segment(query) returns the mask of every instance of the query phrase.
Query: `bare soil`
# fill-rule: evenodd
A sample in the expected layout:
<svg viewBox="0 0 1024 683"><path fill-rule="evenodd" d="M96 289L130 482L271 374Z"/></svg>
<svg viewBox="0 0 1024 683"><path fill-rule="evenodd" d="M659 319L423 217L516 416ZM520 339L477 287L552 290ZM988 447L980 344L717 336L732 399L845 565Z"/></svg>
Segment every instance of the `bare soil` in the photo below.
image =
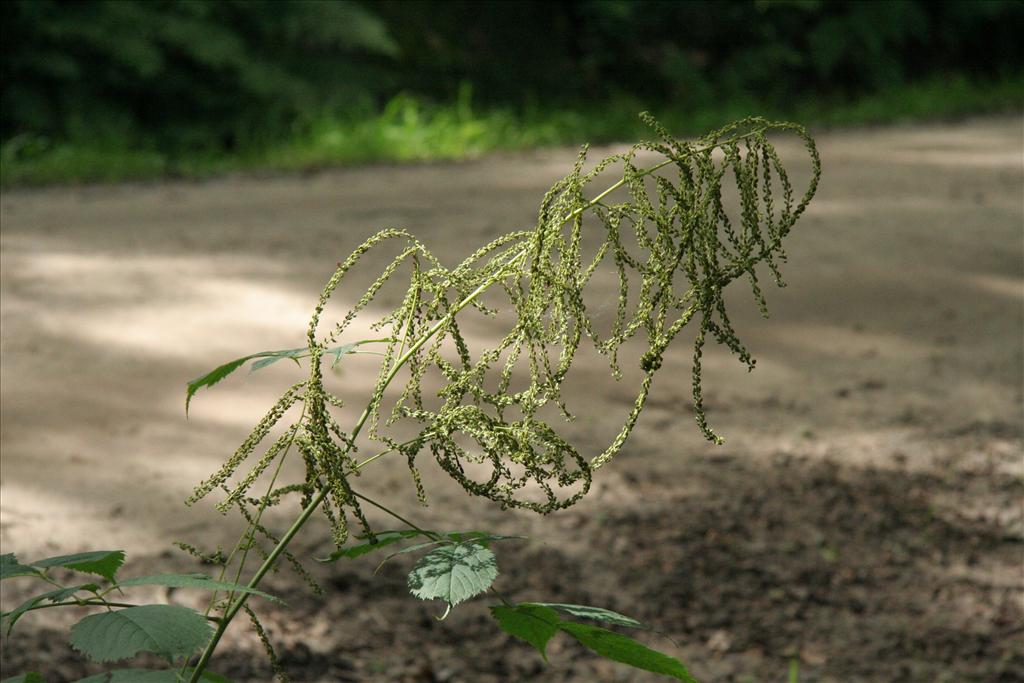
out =
<svg viewBox="0 0 1024 683"><path fill-rule="evenodd" d="M426 472L430 507L418 508L403 462L383 458L359 481L362 488L427 526L529 535L497 547L501 591L514 599L595 604L631 614L664 632L639 637L686 662L700 681L745 683L782 682L795 659L803 682L1024 682L1024 128L1020 117L820 134L825 169L820 193L789 240L788 288L767 291L773 318L763 321L739 284L731 317L759 363L750 374L721 348L706 352L708 416L727 444L704 442L693 422L686 341L669 351L641 425L622 455L598 473L592 493L578 506L543 518L468 498L439 472ZM241 527L205 503L186 509L181 502L235 447L298 372L282 363L257 374L242 374L198 395L186 423L183 383L226 360L252 351L302 346L307 316L334 264L379 227L407 227L450 263L501 232L532 225L539 198L572 165L574 150L556 150L452 164L325 171L311 175L4 192L0 205L2 225L2 459L0 543L23 559L106 547L129 550L125 575L204 569L170 546L177 539L211 548L232 542ZM289 607L257 606L294 681L648 681L656 678L597 658L566 640L552 641L547 666L533 650L504 636L488 618L485 599L459 607L441 623L439 607L408 596L404 576L414 559L404 555L374 575L373 559L312 568L325 589L321 598L286 570L267 582ZM29 614L2 646L3 676L34 668L61 682L99 671L66 645L69 616L54 610ZM630 374L616 385L597 358L582 360L583 388L570 397L580 417L566 432L585 455L600 451L632 400ZM237 627L213 667L239 681L271 681L256 637ZM355 406L373 368L354 361L336 382ZM322 556L330 549L327 528L318 522L295 542L300 555ZM26 596L30 586L22 578L3 585L4 610ZM177 591L152 597L199 605L200 596ZM469 328L480 339L500 333L482 323ZM288 508L270 519L280 530L295 512ZM782 151L799 165L799 147L785 141Z"/></svg>

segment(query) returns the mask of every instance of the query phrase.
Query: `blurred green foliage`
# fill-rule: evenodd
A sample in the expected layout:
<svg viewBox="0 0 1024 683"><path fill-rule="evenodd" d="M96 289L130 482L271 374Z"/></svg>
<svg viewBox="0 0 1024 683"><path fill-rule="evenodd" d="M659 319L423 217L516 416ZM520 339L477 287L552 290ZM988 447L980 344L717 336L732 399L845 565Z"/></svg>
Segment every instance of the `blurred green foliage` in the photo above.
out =
<svg viewBox="0 0 1024 683"><path fill-rule="evenodd" d="M815 121L848 123L1009 107L1018 111L1024 101L1024 52L1018 35L1024 23L1024 2L997 0L902 1L732 0L682 2L653 0L566 0L562 2L355 0L8 0L0 5L2 40L0 128L4 182L110 179L261 166L288 167L381 159L451 158L496 149L632 137L639 109L652 109L684 133L735 115L755 113L810 116Z"/></svg>

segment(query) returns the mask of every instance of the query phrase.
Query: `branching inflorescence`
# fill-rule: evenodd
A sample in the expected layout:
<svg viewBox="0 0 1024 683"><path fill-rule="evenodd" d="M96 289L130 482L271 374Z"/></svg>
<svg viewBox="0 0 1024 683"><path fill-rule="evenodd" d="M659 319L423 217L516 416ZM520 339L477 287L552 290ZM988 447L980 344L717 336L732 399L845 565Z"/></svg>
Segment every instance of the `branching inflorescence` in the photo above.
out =
<svg viewBox="0 0 1024 683"><path fill-rule="evenodd" d="M588 492L593 472L617 456L636 424L666 350L685 326L694 321L692 377L693 408L700 431L712 442L722 441L707 424L702 397L702 351L709 338L725 346L750 368L754 363L730 322L722 292L735 279L746 278L762 314L767 312L756 268L763 264L779 286L784 239L816 193L821 164L813 141L802 127L750 117L689 143L671 138L655 120L644 116L659 138L604 159L588 169L585 147L571 172L544 195L535 229L500 236L449 269L409 232L388 228L371 237L340 263L321 294L309 324L306 348L261 352L236 359L189 383L185 407L198 388L214 384L250 360L255 370L283 358L310 358L310 377L289 387L219 470L196 488L188 503L222 490L221 511L236 508L248 526L233 550L205 553L186 543L179 547L220 568L220 576L162 574L117 581L124 551L96 551L20 563L12 553L0 557L0 578L30 577L55 587L3 616L10 628L26 612L52 607L104 607L72 627L72 645L98 661L129 658L142 649L184 661L177 671L142 672L148 680L215 680L205 670L230 622L244 609L281 680L287 680L265 630L247 601L250 596L273 597L257 589L263 578L285 560L317 591L315 578L287 548L317 509L327 515L337 549L325 562L357 557L408 539L420 540L395 554L433 548L409 572L409 590L419 598L453 605L492 589L502 602L490 611L504 631L544 652L548 640L562 631L601 656L690 683L697 683L682 663L611 630L578 621L600 621L627 628L643 627L635 619L598 607L557 603L511 603L493 587L498 568L489 543L516 538L479 531L438 532L424 529L353 488L351 482L368 464L386 455L406 460L420 501L427 500L417 460L429 456L469 493L509 506L546 513L572 505ZM637 357L635 399L617 433L602 452L583 456L551 423L572 417L563 395L575 359L582 348L606 356L613 378L624 381L624 358ZM365 344L384 349L367 405L345 431L338 417L346 406L324 386L324 360L336 362ZM340 321L326 331L320 326L332 296L368 252L398 246L393 258ZM146 584L213 591L206 614L177 605L138 605L107 600L107 594ZM768 135L781 132L798 135L810 156L810 181L798 196ZM379 306L386 284L398 281L400 271L410 278L398 304L371 323L379 338L342 342L357 319ZM470 307L508 327L495 345L480 349L460 327L459 313ZM284 533L269 530L262 519L266 510L292 496L301 498L301 512ZM409 528L374 533L360 507L365 501ZM110 583L63 586L47 573L54 567L95 574ZM278 483L286 457L300 452L307 470L300 482ZM366 542L346 545L351 518L362 526ZM613 307L587 305L607 298L607 281L617 282L617 302ZM587 192L593 182L612 173L619 179L599 194ZM140 670L111 671L110 680L140 680ZM262 561L243 586L243 574L251 553ZM356 458L360 446L376 441L384 450ZM739 209L727 213L724 192L734 193ZM251 491L263 479L270 479L261 496ZM483 295L490 290L505 300L497 305ZM282 425L286 415L302 410L294 423ZM611 322L600 314L612 307Z"/></svg>
<svg viewBox="0 0 1024 683"><path fill-rule="evenodd" d="M425 496L416 460L427 453L470 494L545 513L574 504L587 492L593 472L616 456L634 427L669 343L696 317L692 375L694 412L700 429L709 440L721 442L706 421L702 397L701 353L709 337L724 345L752 369L754 361L733 330L722 294L732 280L747 278L758 306L767 313L756 266L764 264L780 287L779 263L786 259L782 243L816 191L821 165L813 141L801 126L749 117L692 142L673 139L651 116L643 116L659 138L607 158L585 171L587 150L582 151L572 171L545 194L535 230L508 233L477 250L454 268L446 268L419 240L403 230L385 229L364 242L338 267L321 294L308 328L309 379L290 388L218 472L196 489L190 503L223 486L229 492L219 507L275 504L287 493L300 492L306 504L319 496L339 547L347 537L346 517L354 516L373 537L349 483L363 465L355 457L355 442L361 432L407 460L419 498ZM614 377L621 377L619 348L634 338L642 341L641 379L632 409L604 452L585 458L541 415L547 405L570 417L560 392L577 352L586 341L607 357ZM401 268L410 270L409 285L399 305L374 323L385 349L370 401L349 432L342 429L334 414L343 402L324 387L322 361L357 318ZM365 254L387 243L402 245L399 252L346 315L328 332L321 331L321 318L331 296ZM480 295L492 287L507 297L512 326L494 346L473 352L455 316L469 305L490 316L497 312L482 305ZM301 452L307 466L306 482L273 491L260 499L247 498L249 487L293 446ZM599 331L583 294L600 268L617 274L620 294L610 331ZM804 192L798 196L768 135L791 132L804 141L811 163L811 178ZM302 417L275 439L234 487L225 486L295 404L302 404ZM414 421L419 434L401 443L385 432L398 419ZM622 176L610 187L589 199L586 190L598 178L614 171ZM385 391L404 367L406 382L393 404L384 409ZM722 191L734 186L739 202L738 220L727 213ZM441 389L426 401L423 381L429 371L441 377ZM528 369L529 384L516 392L510 390L519 367ZM652 152L659 157L653 165L639 165ZM598 225L583 226L586 216L597 218ZM594 251L582 246L599 236Z"/></svg>

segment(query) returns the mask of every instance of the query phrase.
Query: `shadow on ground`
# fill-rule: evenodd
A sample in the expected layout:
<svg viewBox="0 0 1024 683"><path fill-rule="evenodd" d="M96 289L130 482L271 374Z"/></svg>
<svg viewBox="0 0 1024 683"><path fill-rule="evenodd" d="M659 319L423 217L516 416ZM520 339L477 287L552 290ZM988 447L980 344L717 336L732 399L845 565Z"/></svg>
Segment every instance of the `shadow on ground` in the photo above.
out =
<svg viewBox="0 0 1024 683"><path fill-rule="evenodd" d="M1024 546L1022 536L997 520L965 513L949 501L965 502L983 491L995 505L1021 499L1024 485L1017 477L959 472L947 479L933 474L862 468L781 455L763 466L741 457L694 458L681 474L701 493L651 499L642 509L611 509L587 516L571 510L550 520L592 548L588 556L536 542L512 542L497 548L502 574L497 585L511 598L597 604L637 616L669 636L640 635L653 646L682 657L701 681L750 682L784 681L792 658L800 662L802 682L1007 682L1024 680L1024 657L1019 642L1024 613L1013 594ZM549 667L529 648L501 634L480 602L459 607L444 623L434 618L442 609L408 596L404 576L413 559L393 561L374 577L372 557L358 562L314 569L325 590L320 599L283 573L271 583L291 608L264 607L261 611L286 671L297 681L394 681L423 683L466 681L634 681L661 680L597 658L565 639L549 645ZM26 631L10 640L4 654L5 670L15 671L28 661L71 679L92 670L63 645L64 634ZM238 640L219 656L216 669L238 681L270 681L258 640ZM638 492L664 490L665 481L642 474L625 478Z"/></svg>

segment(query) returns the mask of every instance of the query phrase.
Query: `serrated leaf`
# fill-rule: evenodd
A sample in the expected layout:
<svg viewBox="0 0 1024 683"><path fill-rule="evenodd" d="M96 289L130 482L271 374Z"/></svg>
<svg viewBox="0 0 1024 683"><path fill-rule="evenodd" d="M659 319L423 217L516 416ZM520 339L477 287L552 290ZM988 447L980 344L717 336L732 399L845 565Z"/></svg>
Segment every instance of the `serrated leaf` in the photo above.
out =
<svg viewBox="0 0 1024 683"><path fill-rule="evenodd" d="M203 375L187 383L185 407L186 415L187 416L191 399L200 388L213 386L229 375L254 356L246 356L226 363Z"/></svg>
<svg viewBox="0 0 1024 683"><path fill-rule="evenodd" d="M420 531L412 530L405 530L401 531L386 531L375 534L376 538L376 543L369 542L335 550L332 554L327 557L317 560L324 563L333 562L345 557L353 559L386 547L404 539L412 538L422 535Z"/></svg>
<svg viewBox="0 0 1024 683"><path fill-rule="evenodd" d="M418 561L409 575L408 584L412 594L424 600L441 599L453 606L488 589L498 573L495 555L488 549L477 543L470 542L442 546L429 553Z"/></svg>
<svg viewBox="0 0 1024 683"><path fill-rule="evenodd" d="M80 679L74 683L179 683L183 681L187 681L194 669L188 668L181 672L184 676L179 676L179 669L158 670L138 669L123 669L106 672ZM231 683L230 679L215 673L204 670L199 678L210 683Z"/></svg>
<svg viewBox="0 0 1024 683"><path fill-rule="evenodd" d="M85 573L97 575L113 582L117 571L125 560L125 553L122 549L112 551L95 551L52 557L30 563L37 568L46 568L58 566Z"/></svg>
<svg viewBox="0 0 1024 683"><path fill-rule="evenodd" d="M559 629L569 634L586 647L603 657L641 669L668 676L690 683L698 683L687 670L683 664L676 659L651 649L628 637L600 627L576 622L560 621Z"/></svg>
<svg viewBox="0 0 1024 683"><path fill-rule="evenodd" d="M179 588L194 588L215 591L232 591L238 593L246 593L259 596L282 605L282 600L272 595L243 585L215 580L205 574L159 574L128 579L118 583L113 587L120 588L148 585L156 585Z"/></svg>
<svg viewBox="0 0 1024 683"><path fill-rule="evenodd" d="M33 567L21 564L13 553L10 553L0 556L0 580L21 576L38 576L39 572Z"/></svg>
<svg viewBox="0 0 1024 683"><path fill-rule="evenodd" d="M536 604L521 604L513 606L500 605L491 607L492 614L500 626L505 632L534 646L547 662L546 647L549 640L558 632L560 620L555 610Z"/></svg>
<svg viewBox="0 0 1024 683"><path fill-rule="evenodd" d="M13 610L2 614L2 618L9 620L7 634L9 635L17 621L27 612L32 608L45 601L54 602L59 602L69 597L75 593L83 589L96 587L95 584L84 584L82 585L59 588L33 597L29 599Z"/></svg>
<svg viewBox="0 0 1024 683"><path fill-rule="evenodd" d="M46 682L42 675L37 672L27 672L27 673L16 676L10 678L4 679L0 683L46 683Z"/></svg>
<svg viewBox="0 0 1024 683"><path fill-rule="evenodd" d="M650 629L647 625L632 618L607 609L591 606L555 603L529 603L546 607L578 617L628 627L642 629Z"/></svg>
<svg viewBox="0 0 1024 683"><path fill-rule="evenodd" d="M71 645L95 661L104 662L131 657L141 651L153 652L169 659L190 655L206 644L212 633L212 628L203 615L191 609L175 605L143 605L87 616L71 628Z"/></svg>
<svg viewBox="0 0 1024 683"><path fill-rule="evenodd" d="M227 377L250 360L258 359L251 365L251 371L255 371L266 367L284 358L290 358L298 363L298 359L308 355L308 347L260 352L238 358L221 365L209 372L187 383L186 392L185 408L187 416L192 398L199 389L205 387L211 387ZM355 348L365 342L359 341L324 350L324 355L334 355L333 367L337 365L345 354L351 353Z"/></svg>

